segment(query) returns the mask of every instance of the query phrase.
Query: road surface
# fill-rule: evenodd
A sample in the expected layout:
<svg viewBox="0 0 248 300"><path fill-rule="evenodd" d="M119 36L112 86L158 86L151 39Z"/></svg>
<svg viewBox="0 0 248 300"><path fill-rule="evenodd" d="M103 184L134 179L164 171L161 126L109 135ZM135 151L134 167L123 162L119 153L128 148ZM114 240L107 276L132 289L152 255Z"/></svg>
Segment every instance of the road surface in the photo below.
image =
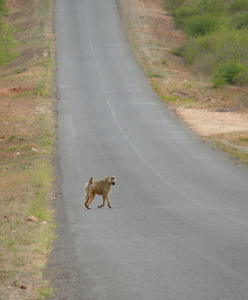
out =
<svg viewBox="0 0 248 300"><path fill-rule="evenodd" d="M57 238L54 244L49 267L49 277L57 290L56 299L128 300L211 299L248 299L248 171L234 164L221 154L212 150L194 134L162 104L147 82L143 73L133 57L125 36L115 0L55 0L55 17L57 80L58 91L57 168L58 193L56 203L58 218ZM93 210L86 210L84 206L84 186L91 176L98 179L110 175L116 176L118 182L112 189L110 199L113 209L106 207L98 209L102 199L97 196L92 204Z"/></svg>

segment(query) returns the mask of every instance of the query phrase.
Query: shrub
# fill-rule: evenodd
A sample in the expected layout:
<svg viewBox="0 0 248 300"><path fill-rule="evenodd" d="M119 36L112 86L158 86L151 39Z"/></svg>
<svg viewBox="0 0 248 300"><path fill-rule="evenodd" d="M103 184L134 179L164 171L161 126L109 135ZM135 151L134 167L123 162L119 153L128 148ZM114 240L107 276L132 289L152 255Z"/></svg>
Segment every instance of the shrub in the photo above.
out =
<svg viewBox="0 0 248 300"><path fill-rule="evenodd" d="M225 2L222 0L198 0L196 3L196 4L198 8L199 14L217 14L219 15L226 11L226 7Z"/></svg>
<svg viewBox="0 0 248 300"><path fill-rule="evenodd" d="M173 50L172 53L173 54L176 56L181 57L185 57L185 47L186 49L185 45L182 46Z"/></svg>
<svg viewBox="0 0 248 300"><path fill-rule="evenodd" d="M200 36L196 38L189 38L186 44L183 48L183 50L182 54L188 63L193 64L196 60L197 62L198 58L205 54L210 53L214 51L214 46L212 42L213 38L211 34L203 36Z"/></svg>
<svg viewBox="0 0 248 300"><path fill-rule="evenodd" d="M246 10L248 10L248 1L246 0L235 0L231 3L230 7L230 11L233 13L238 12L242 12Z"/></svg>
<svg viewBox="0 0 248 300"><path fill-rule="evenodd" d="M186 25L185 30L188 35L192 37L204 36L205 35L211 32L213 32L220 28L221 24L220 19L214 16L208 15L204 15L200 16L193 16L186 21Z"/></svg>
<svg viewBox="0 0 248 300"><path fill-rule="evenodd" d="M236 75L235 79L235 83L238 85L243 86L247 86L248 84L248 65L244 66L243 66L242 70Z"/></svg>
<svg viewBox="0 0 248 300"><path fill-rule="evenodd" d="M194 6L183 6L174 10L173 15L175 23L177 28L183 28L185 25L186 19L194 15L197 15L198 13L198 9Z"/></svg>
<svg viewBox="0 0 248 300"><path fill-rule="evenodd" d="M238 75L242 72L243 68L243 67L240 63L229 61L227 61L217 69L216 73L213 78L213 82L215 87L219 87L223 85L228 83L231 84L235 84L237 80L236 79Z"/></svg>
<svg viewBox="0 0 248 300"><path fill-rule="evenodd" d="M244 65L248 65L248 30L239 31L235 30L229 31L225 29L221 31L208 34L204 36L200 36L196 38L189 38L187 42L183 47L181 53L188 63L195 65L196 70L200 71L206 74L210 74L215 71L216 66L222 65L227 61L237 61Z"/></svg>
<svg viewBox="0 0 248 300"><path fill-rule="evenodd" d="M188 36L186 44L174 51L174 54L185 58L187 62L194 65L196 71L200 71L204 73L212 76L215 86L220 86L224 84L239 84L243 85L248 84L248 0L196 0L192 1L180 0L163 0L168 5L170 5L176 26L184 29Z"/></svg>
<svg viewBox="0 0 248 300"><path fill-rule="evenodd" d="M215 50L216 56L220 59L218 60L227 61L227 60L234 61L239 61L243 63L247 61L248 59L248 31L246 30L239 31L237 30L233 30L229 31L225 30L220 32L215 35L214 34L214 38L213 42L215 46Z"/></svg>
<svg viewBox="0 0 248 300"><path fill-rule="evenodd" d="M248 10L247 12L241 13L236 13L233 17L231 21L231 24L234 28L239 30L244 28L248 28Z"/></svg>

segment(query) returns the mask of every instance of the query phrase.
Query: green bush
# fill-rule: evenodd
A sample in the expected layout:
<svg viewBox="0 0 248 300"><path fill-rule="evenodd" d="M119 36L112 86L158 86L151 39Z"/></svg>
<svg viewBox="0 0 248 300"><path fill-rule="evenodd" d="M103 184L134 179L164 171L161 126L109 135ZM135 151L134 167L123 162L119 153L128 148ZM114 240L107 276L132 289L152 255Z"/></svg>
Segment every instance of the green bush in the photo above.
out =
<svg viewBox="0 0 248 300"><path fill-rule="evenodd" d="M220 86L224 84L236 84L243 85L248 84L248 0L196 0L192 1L180 0L163 0L171 10L177 28L183 28L188 36L186 43L178 49L174 51L174 54L185 58L188 63L194 65L196 71L199 71L211 76L213 79L215 86Z"/></svg>
<svg viewBox="0 0 248 300"><path fill-rule="evenodd" d="M173 13L174 20L177 28L183 28L185 25L186 19L194 15L197 15L198 13L198 9L194 6L183 6L174 10Z"/></svg>
<svg viewBox="0 0 248 300"><path fill-rule="evenodd" d="M204 14L215 14L219 15L225 12L226 10L226 5L224 1L222 0L199 0L195 2L196 7L197 6L199 14L203 15Z"/></svg>
<svg viewBox="0 0 248 300"><path fill-rule="evenodd" d="M234 0L230 5L230 12L234 13L238 12L242 12L241 13L247 10L248 10L248 1L246 0Z"/></svg>
<svg viewBox="0 0 248 300"><path fill-rule="evenodd" d="M234 28L239 30L244 28L248 28L248 11L247 11L243 13L236 13L233 17L231 21L231 24Z"/></svg>
<svg viewBox="0 0 248 300"><path fill-rule="evenodd" d="M211 34L203 36L200 36L196 38L189 38L187 42L183 48L182 55L186 60L189 64L193 64L203 55L214 52L214 46L212 42L212 36Z"/></svg>
<svg viewBox="0 0 248 300"><path fill-rule="evenodd" d="M238 85L243 86L247 86L248 84L248 65L244 66L243 64L242 69L236 76L235 79L235 83Z"/></svg>
<svg viewBox="0 0 248 300"><path fill-rule="evenodd" d="M222 61L228 61L226 60L235 61L240 61L241 63L245 63L248 59L248 30L242 30L240 31L236 30L232 30L230 31L226 30L224 31L218 32L217 34L213 36L213 41L215 49L216 56Z"/></svg>
<svg viewBox="0 0 248 300"><path fill-rule="evenodd" d="M204 36L200 36L196 38L189 38L186 44L182 47L183 51L180 52L189 64L194 64L197 71L200 71L206 74L210 74L214 72L216 65L221 65L228 61L238 61L244 65L248 64L248 30L239 31L235 30L229 31L226 29L221 31L208 34Z"/></svg>
<svg viewBox="0 0 248 300"><path fill-rule="evenodd" d="M237 81L237 76L242 72L243 68L243 67L240 63L229 61L227 61L217 69L216 73L213 78L213 82L215 87L219 87L228 83L231 84L235 84Z"/></svg>
<svg viewBox="0 0 248 300"><path fill-rule="evenodd" d="M197 15L199 16L193 16L189 18L186 22L185 30L188 35L192 37L196 37L203 36L211 32L217 31L221 26L220 19L217 17L210 15L201 15L203 16Z"/></svg>
<svg viewBox="0 0 248 300"><path fill-rule="evenodd" d="M172 51L170 52L176 56L181 57L185 57L185 50L186 46L184 45L180 47L175 49Z"/></svg>

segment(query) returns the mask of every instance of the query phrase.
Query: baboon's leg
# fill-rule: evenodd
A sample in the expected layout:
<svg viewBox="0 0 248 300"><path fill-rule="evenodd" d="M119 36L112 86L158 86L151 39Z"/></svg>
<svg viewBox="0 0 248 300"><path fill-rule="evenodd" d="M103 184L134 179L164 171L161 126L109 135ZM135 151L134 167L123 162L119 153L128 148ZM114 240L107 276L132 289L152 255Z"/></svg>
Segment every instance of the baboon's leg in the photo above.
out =
<svg viewBox="0 0 248 300"><path fill-rule="evenodd" d="M105 204L105 196L103 195L102 197L103 201L102 205L98 206L98 208L100 208L104 206Z"/></svg>
<svg viewBox="0 0 248 300"><path fill-rule="evenodd" d="M88 208L87 205L88 205L89 197L87 193L86 195L84 204L86 208Z"/></svg>
<svg viewBox="0 0 248 300"><path fill-rule="evenodd" d="M107 198L108 207L111 208L112 208L110 204L109 197L107 195L106 199Z"/></svg>
<svg viewBox="0 0 248 300"><path fill-rule="evenodd" d="M95 194L91 195L90 196L86 206L89 210L90 209L92 208L90 206L93 201L95 197Z"/></svg>

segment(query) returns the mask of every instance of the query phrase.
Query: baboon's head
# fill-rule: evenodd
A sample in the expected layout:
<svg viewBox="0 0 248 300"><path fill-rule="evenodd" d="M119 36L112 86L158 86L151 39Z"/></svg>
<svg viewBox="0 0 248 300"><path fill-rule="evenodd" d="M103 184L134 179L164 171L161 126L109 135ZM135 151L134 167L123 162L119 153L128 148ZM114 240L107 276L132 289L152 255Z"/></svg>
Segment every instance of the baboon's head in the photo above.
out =
<svg viewBox="0 0 248 300"><path fill-rule="evenodd" d="M111 185L115 185L116 181L116 178L114 176L110 176L108 179L108 180Z"/></svg>

